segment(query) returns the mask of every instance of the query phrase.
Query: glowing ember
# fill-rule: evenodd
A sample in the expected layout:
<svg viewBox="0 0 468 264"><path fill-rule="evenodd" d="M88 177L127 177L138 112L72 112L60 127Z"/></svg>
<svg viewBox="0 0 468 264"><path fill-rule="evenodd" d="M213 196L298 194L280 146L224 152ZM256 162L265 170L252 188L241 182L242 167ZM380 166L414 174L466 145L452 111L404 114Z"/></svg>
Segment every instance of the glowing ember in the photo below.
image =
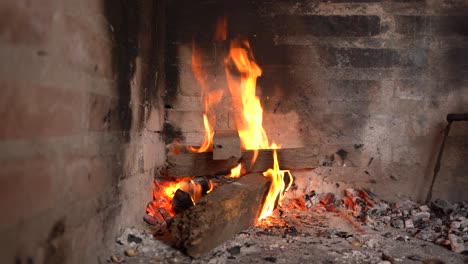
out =
<svg viewBox="0 0 468 264"><path fill-rule="evenodd" d="M153 194L153 201L147 205L146 211L149 215L154 216L157 212L157 210L161 208L168 212L171 217L175 215L175 213L172 207L172 201L177 190L181 190L189 194L191 199L194 205L202 197L203 191L203 186L199 183L196 182L189 177L187 178L181 178L176 181L158 183L156 182L154 183ZM208 180L208 189L207 193L211 192L214 187L212 180Z"/></svg>

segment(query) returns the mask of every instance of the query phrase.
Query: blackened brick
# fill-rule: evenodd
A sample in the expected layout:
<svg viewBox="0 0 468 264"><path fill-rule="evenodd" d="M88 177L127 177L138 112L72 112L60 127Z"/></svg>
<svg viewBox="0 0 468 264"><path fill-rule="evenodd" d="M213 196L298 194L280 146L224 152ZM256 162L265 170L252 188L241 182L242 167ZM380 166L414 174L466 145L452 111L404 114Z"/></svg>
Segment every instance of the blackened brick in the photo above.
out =
<svg viewBox="0 0 468 264"><path fill-rule="evenodd" d="M384 0L322 0L322 2L326 2L339 3L370 3L377 2L381 2Z"/></svg>
<svg viewBox="0 0 468 264"><path fill-rule="evenodd" d="M468 16L411 16L399 15L395 16L396 32L400 34L407 35L439 35L443 36L452 35L457 35L468 36Z"/></svg>
<svg viewBox="0 0 468 264"><path fill-rule="evenodd" d="M274 20L275 25L273 30L278 32L276 34L289 36L298 35L309 35L325 37L353 37L374 36L380 34L380 18L377 16L362 16L358 15L344 16L319 16L315 15L311 16L299 16L283 15L281 16L276 16Z"/></svg>
<svg viewBox="0 0 468 264"><path fill-rule="evenodd" d="M259 27L261 20L254 2L248 1L203 1L182 0L178 1L172 1L168 4L167 37L168 41L177 42L190 43L193 39L198 43L208 43L213 41L213 35L215 31L218 17L222 16L226 16L228 21L228 31L227 29L228 38L236 37L239 35L252 35Z"/></svg>
<svg viewBox="0 0 468 264"><path fill-rule="evenodd" d="M349 67L360 68L381 68L404 67L413 67L417 68L426 67L428 62L427 59L427 51L423 49L404 50L388 49L368 49L352 48L348 49L342 48L332 48L328 47L320 50L320 63L326 67L334 67L345 68Z"/></svg>
<svg viewBox="0 0 468 264"><path fill-rule="evenodd" d="M255 57L257 60L258 64L262 66L267 65L310 65L317 61L315 47L310 46L283 45L275 46L271 45L266 45L254 50Z"/></svg>
<svg viewBox="0 0 468 264"><path fill-rule="evenodd" d="M456 48L454 49L448 50L445 57L446 58L446 62L447 64L455 66L468 67L468 48Z"/></svg>

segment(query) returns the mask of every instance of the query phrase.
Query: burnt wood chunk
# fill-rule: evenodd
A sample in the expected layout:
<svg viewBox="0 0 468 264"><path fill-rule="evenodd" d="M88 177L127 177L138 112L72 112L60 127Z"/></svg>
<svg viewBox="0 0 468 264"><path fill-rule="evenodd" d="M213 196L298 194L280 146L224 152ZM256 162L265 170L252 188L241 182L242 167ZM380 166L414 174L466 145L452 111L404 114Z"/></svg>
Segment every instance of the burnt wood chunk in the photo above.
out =
<svg viewBox="0 0 468 264"><path fill-rule="evenodd" d="M198 201L196 205L174 217L169 227L170 233L175 242L176 246L192 257L200 257L241 231L254 224L259 215L260 210L263 204L264 198L268 190L270 181L260 173L253 173L244 176L237 181L223 186L215 190Z"/></svg>
<svg viewBox="0 0 468 264"><path fill-rule="evenodd" d="M172 201L172 209L173 209L175 213L180 213L193 206L193 203L189 193L183 191L179 189L175 191L175 193L174 197Z"/></svg>
<svg viewBox="0 0 468 264"><path fill-rule="evenodd" d="M175 155L169 155L167 159L168 163L167 170L167 175L173 177L196 176L203 176L227 174L230 173L230 169L242 163L244 168L249 172L263 172L273 167L273 150L258 150L258 158L252 167L251 162L254 155L254 151L242 151L242 157L238 158L232 157L226 160L213 160L213 152L199 153L187 153ZM308 148L300 148L278 149L278 158L281 169L305 169L317 167L319 163L318 152L318 147L312 147Z"/></svg>
<svg viewBox="0 0 468 264"><path fill-rule="evenodd" d="M223 130L219 131L216 131L213 138L213 160L226 160L232 157L236 158L240 158L242 153L241 152L241 143L239 135L236 130Z"/></svg>

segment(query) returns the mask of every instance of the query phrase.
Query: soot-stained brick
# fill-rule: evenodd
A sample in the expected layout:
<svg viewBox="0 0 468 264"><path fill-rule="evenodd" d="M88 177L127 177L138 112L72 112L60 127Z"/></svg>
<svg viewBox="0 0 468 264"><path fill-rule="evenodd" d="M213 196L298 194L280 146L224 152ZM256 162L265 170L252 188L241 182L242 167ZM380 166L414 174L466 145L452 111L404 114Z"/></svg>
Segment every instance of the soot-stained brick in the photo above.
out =
<svg viewBox="0 0 468 264"><path fill-rule="evenodd" d="M395 18L395 31L400 34L407 35L438 35L442 36L455 35L468 36L468 16L418 16L397 15Z"/></svg>
<svg viewBox="0 0 468 264"><path fill-rule="evenodd" d="M348 152L343 149L339 149L336 153L343 161L346 160L347 156L348 156Z"/></svg>
<svg viewBox="0 0 468 264"><path fill-rule="evenodd" d="M334 15L330 16L318 16L320 15L303 16L281 15L274 18L273 31L280 35L290 36L301 35L310 35L322 37L357 37L374 36L380 34L380 18L377 16L364 16L360 15L338 16Z"/></svg>
<svg viewBox="0 0 468 264"><path fill-rule="evenodd" d="M172 143L176 139L181 141L185 140L183 133L180 128L175 126L171 124L166 122L167 123L164 123L162 136L166 144L168 144Z"/></svg>
<svg viewBox="0 0 468 264"><path fill-rule="evenodd" d="M426 67L428 63L427 58L427 50L417 48L410 50L382 49L371 49L351 48L347 49L343 48L334 48L328 47L320 49L320 62L324 67L355 68L381 68L404 67L413 67L417 68Z"/></svg>
<svg viewBox="0 0 468 264"><path fill-rule="evenodd" d="M139 51L138 40L139 29L140 30L138 21L139 7L136 3L125 1L105 1L105 15L110 25L109 30L110 37L113 41L112 50L112 62L117 79L117 88L119 100L119 104L118 109L120 125L123 131L129 131L132 124L131 108L129 103L131 92L131 81L135 72L135 63L136 57ZM130 137L126 137L126 141L130 141Z"/></svg>
<svg viewBox="0 0 468 264"><path fill-rule="evenodd" d="M255 52L255 57L259 65L308 65L313 64L316 59L315 51L315 47L311 46L284 45L275 46L270 45L266 45L261 49L257 49Z"/></svg>
<svg viewBox="0 0 468 264"><path fill-rule="evenodd" d="M322 2L340 3L370 3L379 2L383 2L383 0L322 0Z"/></svg>
<svg viewBox="0 0 468 264"><path fill-rule="evenodd" d="M468 67L468 48L456 48L454 49L448 50L445 57L447 58L447 64L451 65L456 66Z"/></svg>

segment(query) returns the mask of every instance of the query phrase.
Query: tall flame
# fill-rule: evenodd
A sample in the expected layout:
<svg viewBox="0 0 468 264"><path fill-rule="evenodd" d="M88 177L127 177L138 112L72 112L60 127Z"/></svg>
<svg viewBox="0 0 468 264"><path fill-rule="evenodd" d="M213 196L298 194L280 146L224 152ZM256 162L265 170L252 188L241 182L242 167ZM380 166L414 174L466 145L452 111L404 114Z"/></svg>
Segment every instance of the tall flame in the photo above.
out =
<svg viewBox="0 0 468 264"><path fill-rule="evenodd" d="M259 218L259 220L263 219L272 214L277 202L280 206L285 193L293 183L293 177L289 170L280 170L277 154L278 145L274 143L270 144L266 133L263 127L263 109L259 98L256 94L256 80L262 74L262 70L256 63L248 41L232 40L229 54L225 61L225 70L229 86L230 92L233 98L233 102L240 111L240 115L236 116L236 123L238 132L244 149L250 150L254 150L254 154L251 165L253 165L258 155L258 149L274 149L273 154L273 168L264 172L264 177L270 177L272 181L270 187L269 191L263 205ZM240 165L232 169L230 177L239 177L241 168ZM232 71L233 65L241 76L237 77ZM287 186L284 180L285 174L289 177Z"/></svg>
<svg viewBox="0 0 468 264"><path fill-rule="evenodd" d="M213 108L219 103L221 99L223 94L223 90L219 89L211 89L206 80L207 76L202 66L201 52L196 48L195 43L192 43L192 71L199 84L201 88L201 97L203 102L204 108L203 120L204 124L205 133L204 137L203 142L200 147L196 148L189 145L188 150L192 152L198 152L196 153L206 152L212 149L212 141L214 134L214 124L216 120L216 116L213 112Z"/></svg>
<svg viewBox="0 0 468 264"><path fill-rule="evenodd" d="M256 96L256 80L262 74L262 70L256 63L248 41L233 40L231 43L229 56L225 59L225 70L228 81L229 89L234 100L234 104L240 108L241 115L236 117L236 123L238 132L244 149L251 150L266 149L270 147L267 135L263 127L263 110L258 96ZM233 63L240 75L239 81L237 81L230 68Z"/></svg>
<svg viewBox="0 0 468 264"><path fill-rule="evenodd" d="M239 112L235 113L236 126L241 140L242 148L248 150L253 150L254 154L251 163L251 167L257 159L259 149L273 149L273 168L264 172L264 177L270 177L272 181L258 220L263 219L272 214L276 204L280 205L285 193L293 183L293 177L289 170L280 170L276 149L280 147L274 143L270 143L267 135L263 127L263 109L259 98L256 94L256 82L262 71L255 61L249 42L240 40L231 40L229 53L224 62L224 67L232 100L234 106ZM213 109L220 101L223 94L222 90L211 90L207 82L207 76L202 67L202 63L200 53L193 42L192 49L192 70L196 78L202 89L202 99L204 106L203 123L204 121L205 133L203 143L199 148L191 147L187 148L193 152L204 152L212 150L212 140L214 133L215 116ZM225 17L219 19L214 37L218 41L224 41L227 37L227 21ZM234 178L240 177L246 168L240 164L231 170L229 177ZM284 180L285 176L289 177L286 185ZM184 186L178 186L180 189Z"/></svg>

